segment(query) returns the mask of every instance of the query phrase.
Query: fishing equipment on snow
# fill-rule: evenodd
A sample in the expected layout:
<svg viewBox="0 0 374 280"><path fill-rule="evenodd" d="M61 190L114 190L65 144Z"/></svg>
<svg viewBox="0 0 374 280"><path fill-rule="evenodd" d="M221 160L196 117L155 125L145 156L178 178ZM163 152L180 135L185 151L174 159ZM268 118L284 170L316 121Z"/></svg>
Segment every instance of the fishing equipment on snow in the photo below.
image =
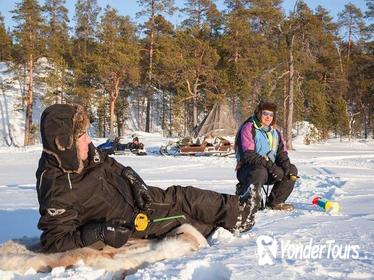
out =
<svg viewBox="0 0 374 280"><path fill-rule="evenodd" d="M336 202L323 198L319 196L317 196L313 198L312 203L313 205L317 205L322 208L325 212L330 213L334 215L338 214L340 210L340 206L338 202Z"/></svg>
<svg viewBox="0 0 374 280"><path fill-rule="evenodd" d="M138 213L135 218L134 222L135 228L138 231L145 231L148 227L150 224L160 222L172 220L182 218L182 219L186 219L185 215L177 215L159 218L151 219L149 219L147 215L143 213Z"/></svg>

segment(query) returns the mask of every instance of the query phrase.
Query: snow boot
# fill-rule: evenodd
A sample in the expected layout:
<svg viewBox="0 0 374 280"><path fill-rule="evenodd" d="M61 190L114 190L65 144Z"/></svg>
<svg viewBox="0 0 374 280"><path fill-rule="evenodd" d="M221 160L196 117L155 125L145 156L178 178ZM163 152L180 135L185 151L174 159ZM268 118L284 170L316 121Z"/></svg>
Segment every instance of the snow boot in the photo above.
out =
<svg viewBox="0 0 374 280"><path fill-rule="evenodd" d="M239 212L236 224L233 230L235 232L245 232L249 230L254 226L255 222L255 214L257 211L261 200L260 195L260 191L259 187L254 185L250 185L244 193L239 196Z"/></svg>
<svg viewBox="0 0 374 280"><path fill-rule="evenodd" d="M243 185L239 183L236 184L236 189L235 194L239 196L243 194L246 190L247 188Z"/></svg>
<svg viewBox="0 0 374 280"><path fill-rule="evenodd" d="M278 203L280 204L270 205L267 206L269 209L283 211L290 211L290 212L294 210L294 206L292 204L288 203Z"/></svg>

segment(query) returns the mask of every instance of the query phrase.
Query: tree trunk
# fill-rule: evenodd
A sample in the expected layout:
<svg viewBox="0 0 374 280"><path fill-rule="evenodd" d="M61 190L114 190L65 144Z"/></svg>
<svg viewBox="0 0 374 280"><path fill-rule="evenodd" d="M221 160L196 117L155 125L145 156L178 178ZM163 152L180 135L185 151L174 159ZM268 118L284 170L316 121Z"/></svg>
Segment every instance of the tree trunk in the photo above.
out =
<svg viewBox="0 0 374 280"><path fill-rule="evenodd" d="M193 90L191 87L190 81L186 79L187 89L189 93L192 97L193 103L193 126L194 128L197 124L198 114L198 104L199 94L198 90L199 84L199 78L196 78L193 85Z"/></svg>
<svg viewBox="0 0 374 280"><path fill-rule="evenodd" d="M348 43L347 58L347 62L349 62L351 50L352 40L352 27L353 23L352 14L351 16L349 26Z"/></svg>
<svg viewBox="0 0 374 280"><path fill-rule="evenodd" d="M184 103L184 121L185 119L184 124L184 131L183 133L185 137L187 135L188 119L188 108L186 100Z"/></svg>
<svg viewBox="0 0 374 280"><path fill-rule="evenodd" d="M33 144L33 139L31 134L31 130L33 122L32 121L33 101L33 55L31 54L29 58L29 82L26 99L26 110L25 123L25 127L24 144L25 146Z"/></svg>
<svg viewBox="0 0 374 280"><path fill-rule="evenodd" d="M140 130L140 97L138 94L137 101L137 129Z"/></svg>
<svg viewBox="0 0 374 280"><path fill-rule="evenodd" d="M287 127L287 110L288 92L287 88L288 80L289 79L284 79L283 96L284 94L283 107L283 116L282 114L283 119L282 120L283 130L282 132L284 136L286 135Z"/></svg>
<svg viewBox="0 0 374 280"><path fill-rule="evenodd" d="M197 125L198 115L198 98L195 96L193 99L193 127L194 129Z"/></svg>
<svg viewBox="0 0 374 280"><path fill-rule="evenodd" d="M369 118L368 113L368 109L365 107L363 111L364 127L364 138L367 139L368 137L368 128L369 128L368 124L369 124L368 122Z"/></svg>
<svg viewBox="0 0 374 280"><path fill-rule="evenodd" d="M161 127L164 132L165 126L165 121L166 109L166 105L165 90L162 90L162 110L161 123Z"/></svg>
<svg viewBox="0 0 374 280"><path fill-rule="evenodd" d="M288 65L289 69L288 82L288 99L287 106L287 126L286 137L287 145L288 149L293 150L292 137L293 112L294 102L294 65L293 48L295 35L294 37L293 33L287 41L288 51Z"/></svg>
<svg viewBox="0 0 374 280"><path fill-rule="evenodd" d="M119 112L117 112L116 117L117 129L117 133L118 137L120 137L124 135L124 128L123 115Z"/></svg>
<svg viewBox="0 0 374 280"><path fill-rule="evenodd" d="M150 116L151 102L152 99L151 96L149 96L145 99L147 100L146 113L146 126L145 130L146 132L150 132L150 124L151 120Z"/></svg>
<svg viewBox="0 0 374 280"><path fill-rule="evenodd" d="M114 135L114 129L115 115L114 110L115 112L115 100L112 96L110 102L110 135L113 139Z"/></svg>
<svg viewBox="0 0 374 280"><path fill-rule="evenodd" d="M145 130L146 132L150 132L150 113L151 105L150 103L153 90L152 86L152 82L153 76L152 78L153 70L153 61L154 43L154 39L155 19L155 0L152 0L151 22L150 39L149 60L149 67L148 78L149 82L147 94L148 95L147 99L146 120L146 126Z"/></svg>
<svg viewBox="0 0 374 280"><path fill-rule="evenodd" d="M172 118L172 97L170 92L169 108L169 136L172 136L172 125L173 127Z"/></svg>
<svg viewBox="0 0 374 280"><path fill-rule="evenodd" d="M110 94L110 136L114 139L115 136L114 131L115 113L115 103L119 93L119 82L120 82L119 78L115 78L113 82L114 82L112 90Z"/></svg>
<svg viewBox="0 0 374 280"><path fill-rule="evenodd" d="M349 119L349 141L350 143L353 137L353 126L355 122L355 117L359 114L361 113L359 112L353 113L349 113L348 111Z"/></svg>

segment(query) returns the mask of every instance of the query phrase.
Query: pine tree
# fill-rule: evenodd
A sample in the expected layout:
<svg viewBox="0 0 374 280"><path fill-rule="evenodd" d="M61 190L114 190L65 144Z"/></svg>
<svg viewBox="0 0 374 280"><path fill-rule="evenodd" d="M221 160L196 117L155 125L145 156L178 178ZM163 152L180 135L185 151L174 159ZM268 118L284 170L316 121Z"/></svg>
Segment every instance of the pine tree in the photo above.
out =
<svg viewBox="0 0 374 280"><path fill-rule="evenodd" d="M154 58L154 66L153 78L156 86L162 93L160 107L155 109L161 113L160 120L162 130L171 135L173 119L172 114L173 101L176 91L176 85L178 82L178 75L177 70L180 60L180 59L177 55L179 49L176 43L174 26L162 16L160 15L155 18L156 28L156 34L155 36L157 44L156 54Z"/></svg>
<svg viewBox="0 0 374 280"><path fill-rule="evenodd" d="M27 65L28 79L27 84L26 107L25 134L24 145L28 145L33 144L34 140L33 135L32 135L35 130L32 117L33 107L33 79L34 65L37 60L42 54L44 46L44 41L42 37L42 32L44 27L44 23L41 14L41 8L36 0L22 0L21 2L16 4L16 9L11 12L14 14L13 18L18 24L14 29L14 35L15 41L20 47L20 62Z"/></svg>
<svg viewBox="0 0 374 280"><path fill-rule="evenodd" d="M339 54L336 47L340 39L337 35L338 33L338 27L329 14L327 10L319 6L316 10L313 17L310 22L311 27L308 31L307 38L308 38L307 42L302 49L302 52L304 59L302 59L299 68L304 74L305 84L307 84L309 80L315 80L319 82L314 84L316 88L315 91L320 93L327 104L331 103L340 98L342 98L346 81L340 66L340 62ZM336 129L337 121L338 120L329 118L329 123L328 130L333 131ZM336 112L332 111L337 107L329 106L330 114L341 115L340 112ZM309 102L308 97L307 96L305 102ZM313 109L309 111L313 114Z"/></svg>
<svg viewBox="0 0 374 280"><path fill-rule="evenodd" d="M306 95L308 112L308 120L317 128L318 132L318 141L325 140L328 138L329 124L329 118L327 98L325 94L325 90L323 86L319 81L315 80L307 80L304 85L304 94Z"/></svg>
<svg viewBox="0 0 374 280"><path fill-rule="evenodd" d="M86 103L92 98L95 92L95 88L99 87L98 83L97 62L97 41L96 37L97 31L97 18L101 10L98 6L96 0L77 0L75 7L75 31L73 52L75 84L74 88L75 98L75 102Z"/></svg>
<svg viewBox="0 0 374 280"><path fill-rule="evenodd" d="M240 100L242 119L247 118L248 114L252 113L255 106L259 99L268 98L271 96L276 87L277 82L284 71L281 66L282 64L279 58L277 47L277 39L279 36L274 32L281 22L282 16L281 9L277 1L259 1L243 0L241 1L225 1L228 8L225 24L225 33L223 39L223 50L222 55L230 85L232 92L231 94L234 101L237 95Z"/></svg>
<svg viewBox="0 0 374 280"><path fill-rule="evenodd" d="M330 121L335 124L334 130L338 136L339 134L341 141L344 135L345 136L349 134L349 124L348 111L347 104L343 97L338 97L336 100L334 97L334 99L330 101L330 112L332 112L330 115Z"/></svg>
<svg viewBox="0 0 374 280"><path fill-rule="evenodd" d="M279 44L279 39L278 28L284 19L281 6L281 1L267 0L250 0L249 16L251 31L253 38L254 44L252 52L257 54L254 58L255 64L254 78L252 84L254 98L267 99L271 99L278 103L283 100L281 98L281 86L277 83L284 78L286 74L286 72L281 54L285 51Z"/></svg>
<svg viewBox="0 0 374 280"><path fill-rule="evenodd" d="M253 74L252 71L253 52L250 51L254 41L252 36L252 32L250 28L249 17L249 1L245 0L237 1L230 1L226 0L225 3L227 7L227 14L225 15L224 30L224 34L221 41L220 52L221 60L220 64L225 70L229 86L231 90L227 95L233 99L232 103L235 104L237 99L240 99L242 118L244 119L249 114L250 100L253 98L248 98L251 92L251 87Z"/></svg>
<svg viewBox="0 0 374 280"><path fill-rule="evenodd" d="M1 12L0 14L0 61L7 61L11 59L12 45L11 37L10 36L6 30L4 22L4 18L1 16Z"/></svg>
<svg viewBox="0 0 374 280"><path fill-rule="evenodd" d="M292 136L292 129L295 111L294 113L295 104L297 101L297 93L301 93L294 90L300 86L299 82L302 78L297 68L299 60L305 55L302 49L308 49L307 45L310 38L310 35L315 17L304 1L297 1L294 9L278 28L280 33L283 38L285 45L285 59L287 67L287 71L284 100L284 118L283 122L284 126L286 142L289 149L293 149Z"/></svg>
<svg viewBox="0 0 374 280"><path fill-rule="evenodd" d="M114 136L115 107L117 99L119 95L121 86L124 82L128 86L137 82L139 77L139 71L138 67L139 63L139 55L135 33L135 29L129 19L118 15L117 11L108 6L105 10L101 22L99 30L100 48L100 54L101 60L99 63L99 72L104 82L104 86L109 93L110 99L110 135Z"/></svg>
<svg viewBox="0 0 374 280"><path fill-rule="evenodd" d="M338 14L339 21L338 22L342 29L345 31L345 35L348 36L347 55L347 62L349 61L350 57L353 39L354 36L361 37L365 29L364 26L363 15L360 9L350 3L344 6L344 10Z"/></svg>
<svg viewBox="0 0 374 280"><path fill-rule="evenodd" d="M282 9L281 5L282 1L280 0L249 0L250 4L251 25L254 32L261 34L271 41L275 30L280 23L283 19Z"/></svg>
<svg viewBox="0 0 374 280"><path fill-rule="evenodd" d="M69 90L69 80L70 76L68 72L68 68L71 57L71 44L69 36L69 29L68 25L69 21L68 16L68 11L65 7L65 0L47 0L44 7L44 10L48 23L45 30L46 36L46 55L51 64L52 68L49 72L47 79L48 91L45 97L47 104L56 103L62 103L66 100L64 96Z"/></svg>
<svg viewBox="0 0 374 280"><path fill-rule="evenodd" d="M150 133L150 126L151 106L152 96L154 93L154 85L153 76L154 66L155 40L156 25L155 20L156 16L164 13L173 14L175 10L174 0L138 0L138 4L143 8L142 12L138 13L138 17L143 16L148 17L148 21L145 27L145 31L147 35L146 42L147 55L146 60L148 63L146 79L144 82L146 86L147 105L146 114L146 120L145 131Z"/></svg>
<svg viewBox="0 0 374 280"><path fill-rule="evenodd" d="M366 4L368 9L365 13L365 18L369 19L369 20L373 21L374 17L374 0L366 0ZM374 23L371 23L367 28L367 30L369 38L373 38L374 34Z"/></svg>
<svg viewBox="0 0 374 280"><path fill-rule="evenodd" d="M353 123L364 107L361 101L363 94L362 87L363 77L357 77L357 74L361 75L360 65L355 62L360 58L363 45L361 41L365 34L364 33L366 30L361 10L354 5L350 3L344 6L344 10L338 14L339 19L338 22L342 31L344 31L344 35L346 36L347 42L344 46L346 47L346 60L342 62L345 77L347 80L346 88L344 88L345 98L347 105L348 114L350 118L349 123L349 139L351 139L353 135Z"/></svg>
<svg viewBox="0 0 374 280"><path fill-rule="evenodd" d="M78 50L80 51L83 58L89 56L92 47L96 37L97 23L97 19L101 9L97 6L97 0L78 0L75 6L75 14L76 12L75 19L76 23L75 28L75 37L77 38Z"/></svg>
<svg viewBox="0 0 374 280"><path fill-rule="evenodd" d="M177 41L180 51L179 55L181 59L178 69L180 85L183 89L183 90L187 95L185 100L192 99L193 103L193 115L192 124L194 128L197 124L198 118L198 109L200 100L207 91L210 91L213 86L213 82L215 78L216 73L215 69L218 62L219 57L215 49L210 46L207 42L194 36L187 31L177 31Z"/></svg>
<svg viewBox="0 0 374 280"><path fill-rule="evenodd" d="M182 22L181 27L184 29L192 29L193 33L203 39L203 38L208 39L210 35L214 32L218 32L222 23L222 19L218 10L216 6L212 0L187 0L184 5L186 6L181 11L188 17Z"/></svg>

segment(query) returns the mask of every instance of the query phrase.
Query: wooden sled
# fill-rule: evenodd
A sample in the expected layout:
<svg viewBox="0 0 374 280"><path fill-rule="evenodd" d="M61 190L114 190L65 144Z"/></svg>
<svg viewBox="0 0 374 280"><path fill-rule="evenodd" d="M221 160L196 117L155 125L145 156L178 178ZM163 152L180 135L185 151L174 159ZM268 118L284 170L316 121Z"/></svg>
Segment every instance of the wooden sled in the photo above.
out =
<svg viewBox="0 0 374 280"><path fill-rule="evenodd" d="M204 140L202 144L195 144L191 143L185 144L179 141L177 142L171 142L164 146L160 148L160 153L164 155L178 155L201 156L207 156L211 155L222 156L226 156L234 154L234 146L226 139L222 137L216 137L211 143L205 142Z"/></svg>

